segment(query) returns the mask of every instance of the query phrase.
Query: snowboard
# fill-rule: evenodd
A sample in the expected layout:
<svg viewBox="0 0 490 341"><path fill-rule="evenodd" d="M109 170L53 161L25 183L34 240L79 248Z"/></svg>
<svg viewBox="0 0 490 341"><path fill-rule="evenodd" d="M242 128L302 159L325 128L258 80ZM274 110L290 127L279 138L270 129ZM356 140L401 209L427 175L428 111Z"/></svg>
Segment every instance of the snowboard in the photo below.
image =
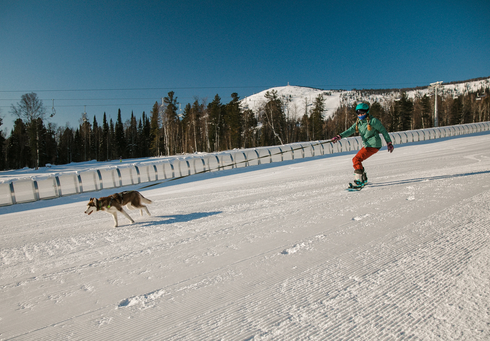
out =
<svg viewBox="0 0 490 341"><path fill-rule="evenodd" d="M359 191L363 189L367 184L367 180L366 182L362 182L361 184L357 185L358 184L349 183L349 187L345 190L350 191Z"/></svg>

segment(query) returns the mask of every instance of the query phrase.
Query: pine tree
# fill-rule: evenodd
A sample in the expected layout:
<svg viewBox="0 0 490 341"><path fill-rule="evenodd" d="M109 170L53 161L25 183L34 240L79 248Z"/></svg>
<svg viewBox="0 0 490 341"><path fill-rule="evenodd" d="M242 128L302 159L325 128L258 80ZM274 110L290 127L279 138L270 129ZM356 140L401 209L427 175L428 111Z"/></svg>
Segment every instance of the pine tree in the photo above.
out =
<svg viewBox="0 0 490 341"><path fill-rule="evenodd" d="M195 146L195 141L194 130L192 129L192 125L195 121L190 103L188 103L184 108L182 121L183 137L183 148L184 152L191 152L195 151L194 144Z"/></svg>
<svg viewBox="0 0 490 341"><path fill-rule="evenodd" d="M312 140L319 140L323 138L323 124L324 122L323 117L323 113L325 110L324 96L321 94L316 97L310 117L311 135Z"/></svg>
<svg viewBox="0 0 490 341"><path fill-rule="evenodd" d="M107 119L105 111L103 115L102 133L102 137L100 143L100 155L101 155L100 159L103 160L109 160L110 158L110 136L109 125Z"/></svg>
<svg viewBox="0 0 490 341"><path fill-rule="evenodd" d="M91 158L92 158L96 160L100 160L99 157L99 148L101 135L99 127L97 121L95 114L94 116L91 135L90 152Z"/></svg>
<svg viewBox="0 0 490 341"><path fill-rule="evenodd" d="M411 99L408 98L405 92L403 92L401 98L398 102L397 106L399 111L398 110L399 118L399 125L398 130L411 130L412 128L413 103Z"/></svg>
<svg viewBox="0 0 490 341"><path fill-rule="evenodd" d="M257 126L258 122L253 111L248 109L243 112L243 131L242 148L253 148L258 145L257 136Z"/></svg>
<svg viewBox="0 0 490 341"><path fill-rule="evenodd" d="M140 121L141 127L141 133L139 130L138 135L138 141L139 139L138 145L139 153L140 157L146 157L151 155L150 152L150 144L151 126L150 121L145 112L143 112L142 117Z"/></svg>
<svg viewBox="0 0 490 341"><path fill-rule="evenodd" d="M206 151L206 140L207 122L207 118L205 102L203 99L200 103L198 99L195 99L191 109L193 120L192 118L191 127L194 145L193 149L196 151Z"/></svg>
<svg viewBox="0 0 490 341"><path fill-rule="evenodd" d="M222 108L221 99L218 94L216 94L213 101L208 105L209 125L209 142L212 147L212 151L220 151L220 145L221 141L220 140L223 129Z"/></svg>
<svg viewBox="0 0 490 341"><path fill-rule="evenodd" d="M134 158L137 156L138 142L138 135L136 119L132 111L128 127L126 129L126 134L125 132L126 139L127 151L127 155L132 158Z"/></svg>
<svg viewBox="0 0 490 341"><path fill-rule="evenodd" d="M52 124L48 124L48 127L45 127L42 120L38 119L39 138L39 142L40 146L39 147L40 152L39 159L39 166L44 166L48 163L51 164L55 163L57 154L57 146L55 138L55 132Z"/></svg>
<svg viewBox="0 0 490 341"><path fill-rule="evenodd" d="M24 120L20 119L15 120L13 129L8 139L7 152L7 168L17 169L25 167L32 167L31 163L30 150L26 126L23 121Z"/></svg>
<svg viewBox="0 0 490 341"><path fill-rule="evenodd" d="M456 125L462 123L464 117L463 114L463 108L462 101L460 97L457 98L452 100L452 102L450 106L449 120L449 124L452 125Z"/></svg>
<svg viewBox="0 0 490 341"><path fill-rule="evenodd" d="M225 110L224 121L225 121L228 144L227 149L239 148L241 146L241 142L243 129L243 121L242 114L239 103L239 98L237 93L231 93L232 100L226 105Z"/></svg>
<svg viewBox="0 0 490 341"><path fill-rule="evenodd" d="M57 151L57 164L65 164L73 162L73 152L74 138L74 134L72 129L68 127L60 130L59 137L59 141Z"/></svg>
<svg viewBox="0 0 490 341"><path fill-rule="evenodd" d="M121 111L122 110L118 109L118 113L114 131L115 137L114 135L115 152L118 158L126 158L127 156L127 146L124 133L124 127L121 116Z"/></svg>
<svg viewBox="0 0 490 341"><path fill-rule="evenodd" d="M160 156L160 151L161 133L159 107L158 102L155 102L152 109L151 113L150 124L150 150L152 156Z"/></svg>
<svg viewBox="0 0 490 341"><path fill-rule="evenodd" d="M81 152L80 161L86 161L90 159L91 158L90 151L91 137L91 133L92 129L88 119L86 113L83 113L80 122L80 137L81 141L80 152Z"/></svg>
<svg viewBox="0 0 490 341"><path fill-rule="evenodd" d="M108 144L109 158L107 159L112 160L118 158L120 155L117 151L115 135L115 131L114 124L112 119L110 119L109 124Z"/></svg>
<svg viewBox="0 0 490 341"><path fill-rule="evenodd" d="M83 161L83 140L79 129L78 128L75 132L74 138L74 142L72 150L73 150L72 157L73 162L79 162Z"/></svg>
<svg viewBox="0 0 490 341"><path fill-rule="evenodd" d="M167 97L164 97L164 105L162 115L162 124L164 143L166 155L174 155L182 151L180 143L181 143L181 127L179 118L177 112L177 108L178 102L173 91L169 92Z"/></svg>

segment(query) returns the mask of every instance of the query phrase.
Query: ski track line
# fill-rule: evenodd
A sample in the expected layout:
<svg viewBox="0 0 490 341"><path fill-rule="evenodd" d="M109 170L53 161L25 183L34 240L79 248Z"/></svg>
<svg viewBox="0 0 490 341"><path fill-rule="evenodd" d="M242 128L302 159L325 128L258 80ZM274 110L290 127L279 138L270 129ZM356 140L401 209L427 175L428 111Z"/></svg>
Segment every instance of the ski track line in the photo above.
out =
<svg viewBox="0 0 490 341"><path fill-rule="evenodd" d="M349 316L358 316L361 312L366 315L378 311L383 311L385 313L390 311L383 305L371 305L372 312L363 308L358 310L352 309L358 305L355 298L350 302L350 306L345 307L345 312L342 318L337 320L348 320ZM358 269L354 269L354 275L360 275L359 279L352 279L352 273L349 272L349 284L344 287L343 290L355 290L359 283L366 275L364 274L367 270L363 267L359 267ZM343 329L343 322L336 327L332 326L331 325L329 337L340 337L344 331ZM395 279L390 279L390 282L393 287L397 287L399 284L403 284L404 278L397 280L396 282ZM403 287L398 290L410 292L410 288L403 288ZM320 301L324 297L323 294L319 294L317 301ZM308 317L315 321L319 316L315 316L313 315ZM303 328L297 328L299 333L304 334ZM288 336L294 335L293 330L288 332ZM288 302L287 305L296 305L292 302ZM379 297L373 297L374 302ZM393 295L397 295L398 293L394 291ZM363 327L362 326L356 326L356 328ZM352 329L348 331L352 333Z"/></svg>
<svg viewBox="0 0 490 341"><path fill-rule="evenodd" d="M371 325L367 317L375 314L380 311L387 315L390 315L398 310L398 305L402 306L408 301L415 297L415 294L409 294L415 289L411 287L417 285L409 284L404 286L405 278L391 278L391 286L397 289L389 293L394 297L400 297L403 299L397 301L396 305L392 303L390 304L384 302L371 305L368 309L362 308L357 305L354 298L350 307L346 307L346 312L344 315L344 319L348 320L349 318L356 317L362 317L365 321L364 325L357 320L355 326L348 330L348 334L352 334L355 330L359 329L358 335L363 335L367 336L367 332L363 328ZM336 327L330 329L330 334L325 335L337 339L343 337L347 337L345 327L341 324ZM407 318L400 314L397 319L393 320L391 324L396 326L400 325L401 320ZM422 274L413 278L415 280L419 280L423 278L425 281L430 280L430 278L425 278L423 272ZM381 297L372 297L374 302L384 297L386 293L379 295ZM432 306L437 306L438 302L434 302ZM425 290L429 289L426 285ZM374 337L381 335L372 335Z"/></svg>
<svg viewBox="0 0 490 341"><path fill-rule="evenodd" d="M465 247L463 245L463 248L461 252L463 252L463 253L467 251ZM449 263L448 262L448 267L449 267L453 266ZM476 242L477 246L479 243L478 243L478 239L475 240L477 243ZM461 258L464 260L464 257ZM488 241L488 237L487 235L487 239ZM441 256L440 254L439 256ZM442 269L444 269L443 267Z"/></svg>
<svg viewBox="0 0 490 341"><path fill-rule="evenodd" d="M204 316L200 314L193 320L178 324L178 319L166 322L177 331L158 332L154 339L184 339L193 337L211 339L222 337L232 339L243 339L247 337L258 339L268 339L274 326L285 326L292 321L293 315L282 317L271 317L271 310L281 311L281 306L294 307L300 305L304 295L292 295L299 298L285 302L270 302L270 290L265 288L245 297L234 294L236 301L226 299L225 302L232 302L206 312ZM427 269L419 269L419 263L412 265L419 272L410 283L403 285L406 281L405 275L394 271L393 276L386 278L385 282L392 283L393 292L378 292L378 296L371 296L372 301L378 301L388 294L397 299L396 304L391 301L368 307L361 306L356 310L352 309L358 305L351 296L333 305L341 312L336 312L338 324L329 326L328 333L319 329L315 332L321 337L344 339L357 335L368 336L367 329L372 330L371 317L382 311L382 315L377 317L380 321L385 319L384 315L390 315L399 310L400 305L422 307L415 312L426 318L432 316L431 312L439 305L444 296L444 291L431 300L430 304L410 301L426 292L434 293L438 288L437 276L429 274L434 268L426 265ZM441 259L438 269L439 273L463 271L470 257L467 245L475 245L473 252L484 245L485 241L476 236L446 252L447 232L442 231L421 244L411 246L407 243L405 251L393 246L394 255L385 252L385 257L379 259L378 265L374 260L370 269L366 269L366 263L353 265L353 250L340 258L352 258L348 261L344 260L349 271L343 275L342 285L338 284L338 280L332 282L331 286L326 286L324 291L317 294L304 303L306 309L315 301L319 307L329 292L336 292L340 296L358 288L360 279L367 280L383 269L383 264L393 265L396 269L397 263L416 258L416 254L425 251L430 259ZM216 316L236 315L236 309L229 309L236 306L247 307L245 302L251 298L256 302L264 302L268 309L260 314L253 314L254 320L268 319L267 323L258 323L263 326L255 328L267 331L262 335L251 332L243 334L243 317L239 316L235 321L224 322L217 321L221 324L228 324L229 328L212 328L206 333L201 319L207 315ZM389 339L393 337L409 336L405 331L402 335L399 325L408 317L399 314L387 325L380 330L371 332L373 337ZM286 335L301 338L307 335L314 337L313 333L305 333L305 328L311 330L311 324L283 331L277 331L277 335ZM354 316L358 316L363 312L365 324L345 327L345 321ZM413 293L412 281L426 285L419 289L419 295ZM329 313L324 311L310 316L311 320L316 320ZM285 275L281 278L273 277L277 287L281 281L292 281ZM451 227L455 236L451 241L458 240L458 224ZM422 317L413 320L410 324L419 328ZM336 275L331 269L326 271L324 278ZM318 269L311 267L306 271L318 273ZM428 252L440 243L437 252ZM303 277L296 276L297 280L304 281ZM274 283L262 283L264 287ZM459 260L455 269L455 258ZM359 281L352 278L359 275ZM151 325L157 321L151 321L147 323ZM319 269L326 266L318 264ZM187 311L193 311L192 305ZM443 240L438 242L436 236ZM359 329L360 334L353 333ZM345 306L341 308L343 301Z"/></svg>
<svg viewBox="0 0 490 341"><path fill-rule="evenodd" d="M466 247L463 246L462 253L467 252ZM450 261L447 265L448 268L451 267L453 266L450 264ZM444 270L444 267L441 268ZM464 256L462 259L464 260ZM477 239L476 241L478 241ZM338 336L337 334L336 336Z"/></svg>
<svg viewBox="0 0 490 341"><path fill-rule="evenodd" d="M452 251L453 258L447 256L447 252L443 251L445 245L441 245L439 252L431 255L431 258L445 260L440 263L439 267L441 272L452 271L461 272L464 267L471 256L468 255L468 249L466 245L464 245ZM428 280L431 285L427 285L423 291L429 290L431 292L437 289L438 283L432 278L436 275L427 275L426 272L432 270L430 268L425 271L421 271L421 274L414 278L415 280L427 282ZM344 337L348 338L350 333L345 332L352 332L354 329L342 330L342 323L338 326L333 328L329 334L325 335L329 337L340 338ZM432 311L435 307L439 305L444 295L441 295L438 299L434 299L430 305L424 305L428 308L423 309L420 313L426 316L430 315L428 312ZM394 311L398 309L394 304L390 310L388 306L383 305L381 306L373 306L370 313L372 314L378 311L384 311L384 313ZM407 284L408 287L403 287L398 289L403 295L408 296L404 299L410 301L410 298L415 296L415 294L409 295L408 293L412 292L411 284ZM413 253L417 252L421 249L432 250L434 241L428 241L425 246L417 247L414 248ZM356 269L353 269L355 274L363 275L366 271L364 264ZM392 324L396 326L401 321L407 317L401 315L399 318L394 320ZM400 283L404 283L405 279L402 275L398 280L393 287ZM466 244L473 244L479 240L476 236L474 239L470 239ZM454 256L460 260L458 267L454 268ZM344 317L339 320L343 320L353 313L347 310ZM392 330L390 330L388 335L384 336L389 337L394 336ZM476 250L486 242L480 241L481 242L475 245L479 245ZM391 295L400 296L400 292L396 291ZM300 332L296 336L302 335L304 336L302 328L300 328ZM347 285L342 289L347 290L352 285ZM391 259L401 256L399 255L395 255L388 258ZM295 305L288 301L287 306L293 306ZM453 226L453 230L458 230L456 229L460 226ZM393 279L389 278L387 282L393 282ZM416 324L420 319L420 318L412 322ZM277 324L277 321L273 321L271 325ZM377 267L373 267L374 273L376 272ZM455 231L456 239L459 232ZM199 331L199 335L203 336L202 331ZM208 337L215 336L220 336L218 335L207 335ZM349 271L349 276L352 277L352 272ZM187 326L184 330L190 330ZM381 337L384 335L372 335ZM399 329L394 331L396 334ZM321 295L320 299L325 296ZM363 307L362 311L366 311ZM416 306L420 305L418 302ZM388 261L389 264L393 263ZM403 252L399 253L403 255ZM302 297L300 294L298 297ZM355 306L355 303L351 304ZM369 325L369 322L365 323ZM224 332L222 329L220 332ZM290 333L288 336L292 336Z"/></svg>
<svg viewBox="0 0 490 341"><path fill-rule="evenodd" d="M58 278L60 276L59 272L58 274L50 274L48 279ZM98 264L91 263L84 266L84 268L89 268L87 267L93 268ZM71 272L75 272L80 270L80 268L76 269L77 268L72 268L68 270ZM190 281L195 278L190 278L192 279L188 279L184 280L187 282ZM282 247L274 251L273 253L277 253L278 250L282 249ZM107 260L103 261L98 263L99 264L104 264ZM113 257L116 259L120 259L121 257L120 255L116 257ZM219 271L221 269L218 269L213 272ZM200 276L196 276L198 277L202 277L201 274ZM262 255L258 255L257 257L261 256ZM132 257L129 258L133 258L134 254ZM178 282L176 285L179 284ZM98 274L93 274L96 275Z"/></svg>
<svg viewBox="0 0 490 341"><path fill-rule="evenodd" d="M276 317L276 320L269 321L269 326L273 326L279 323L280 319ZM342 318L337 318L344 321L352 312L351 311L347 311ZM253 297L257 300L261 301L267 298L268 293L264 293L266 294L261 297ZM285 305L294 307L298 303L302 302L286 302ZM266 316L270 313L268 311L263 314L264 315L258 316L254 313L254 319L260 318ZM220 334L224 335L228 334L229 335L236 331L231 330L231 331L225 334L225 330L220 330ZM203 335L201 330L195 335L191 335L193 334L187 335L191 337L194 336ZM299 335L304 335L304 331L303 328L300 328L298 334ZM331 336L340 336L335 334L335 328L332 328ZM286 335L291 336L295 336L292 330ZM324 295L321 295L317 298L320 300L324 299ZM211 334L208 335L205 334L207 337L218 336L220 335L215 335ZM348 290L351 285L347 285L343 290ZM311 319L315 319L322 316L311 316ZM272 305L268 301L267 305L268 307ZM374 306L373 309L377 310L379 308ZM184 330L188 330L187 326ZM343 321L340 325L341 326L343 325ZM309 303L306 305L308 306L311 304ZM288 317L289 319L292 317ZM269 328L265 328L266 330ZM285 320L288 321L288 319ZM230 324L233 325L233 323ZM238 322L240 321L235 321Z"/></svg>
<svg viewBox="0 0 490 341"><path fill-rule="evenodd" d="M341 318L337 318L337 320L341 320L343 321L348 320L349 316L359 316L360 312L367 314L372 313L367 309L363 308L356 311L349 308L356 306L358 304L354 301L350 301L350 305L344 308L345 312ZM337 339L345 334L345 330L342 330L343 326L343 322L336 327L331 326L330 333L325 336L334 337L333 339ZM355 280L352 280L352 272L349 271L350 284L346 284L342 290L350 290L358 284ZM373 312L379 311L390 312L385 306L380 306L379 304L370 307ZM353 269L355 274L362 276L366 271L362 266L357 269ZM402 282L406 279L402 278L396 282L392 279L388 279L391 281L393 287L396 287L400 283L404 283ZM319 315L311 315L309 319L316 320L320 318L324 312L320 312ZM301 335L305 336L303 328L298 327L297 336ZM283 305L292 306L296 306L299 302L288 302ZM319 302L325 297L322 292L318 297L317 302ZM403 286L400 291L409 293L411 288L403 288ZM290 337L294 336L293 330L289 330L287 334L289 338ZM306 307L311 305L311 302L305 305ZM350 334L354 329L349 329ZM327 287L327 291L333 289ZM361 335L367 336L363 332ZM372 298L376 300L377 296ZM393 295L397 295L396 291ZM369 320L365 323L368 324ZM357 325L356 328L360 328ZM300 297L302 295L297 295ZM405 317L400 317L401 319ZM288 320L282 321L284 322Z"/></svg>

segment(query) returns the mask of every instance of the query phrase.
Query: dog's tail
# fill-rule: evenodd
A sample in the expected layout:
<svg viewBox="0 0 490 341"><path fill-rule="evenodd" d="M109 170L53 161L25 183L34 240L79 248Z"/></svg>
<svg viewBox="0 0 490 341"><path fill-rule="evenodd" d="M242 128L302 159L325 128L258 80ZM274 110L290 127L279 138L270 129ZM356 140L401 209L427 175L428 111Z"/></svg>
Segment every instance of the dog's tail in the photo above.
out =
<svg viewBox="0 0 490 341"><path fill-rule="evenodd" d="M145 198L140 192L140 196L142 203L149 204L153 203L152 202L152 200Z"/></svg>

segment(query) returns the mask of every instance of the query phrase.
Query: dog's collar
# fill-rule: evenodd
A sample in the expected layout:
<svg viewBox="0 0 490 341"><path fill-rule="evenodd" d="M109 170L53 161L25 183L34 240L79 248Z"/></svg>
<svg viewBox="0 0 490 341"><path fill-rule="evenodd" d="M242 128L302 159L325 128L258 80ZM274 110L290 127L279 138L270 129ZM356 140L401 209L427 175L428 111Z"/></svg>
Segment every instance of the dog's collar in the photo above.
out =
<svg viewBox="0 0 490 341"><path fill-rule="evenodd" d="M102 209L102 203L97 199L95 199L96 203L97 212L98 211Z"/></svg>

